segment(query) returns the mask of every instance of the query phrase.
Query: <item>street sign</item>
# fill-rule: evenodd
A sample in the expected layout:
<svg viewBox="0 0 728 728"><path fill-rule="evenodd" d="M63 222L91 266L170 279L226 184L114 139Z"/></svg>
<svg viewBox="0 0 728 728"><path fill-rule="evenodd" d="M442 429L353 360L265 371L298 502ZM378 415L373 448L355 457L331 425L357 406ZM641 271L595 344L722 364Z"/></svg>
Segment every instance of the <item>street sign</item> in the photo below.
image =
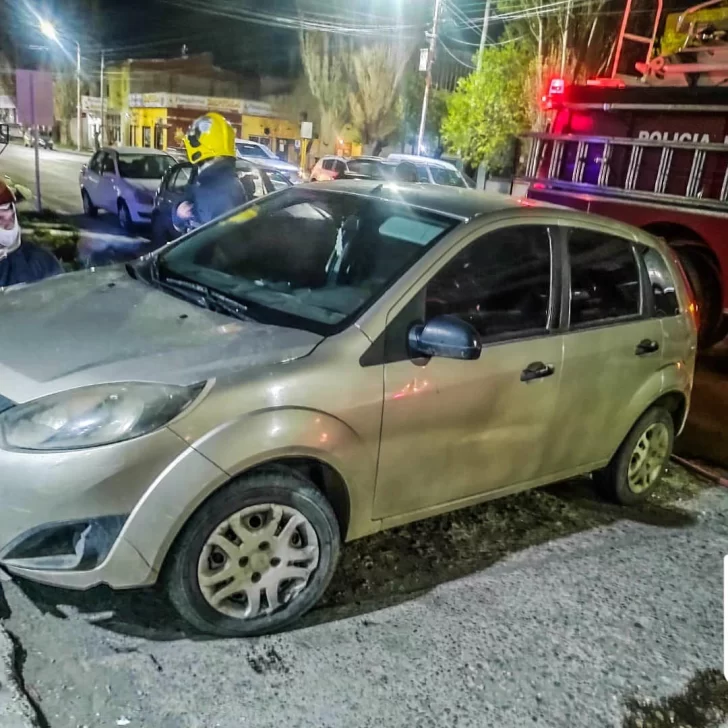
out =
<svg viewBox="0 0 728 728"><path fill-rule="evenodd" d="M47 127L52 127L54 122L54 108L53 79L50 73L42 71L18 70L16 74L16 92L17 122L24 126L31 126L35 125Z"/></svg>
<svg viewBox="0 0 728 728"><path fill-rule="evenodd" d="M305 121L301 123L300 138L309 140L313 138L313 123L311 122Z"/></svg>
<svg viewBox="0 0 728 728"><path fill-rule="evenodd" d="M425 72L427 71L429 56L429 48L420 48L419 67L419 72Z"/></svg>

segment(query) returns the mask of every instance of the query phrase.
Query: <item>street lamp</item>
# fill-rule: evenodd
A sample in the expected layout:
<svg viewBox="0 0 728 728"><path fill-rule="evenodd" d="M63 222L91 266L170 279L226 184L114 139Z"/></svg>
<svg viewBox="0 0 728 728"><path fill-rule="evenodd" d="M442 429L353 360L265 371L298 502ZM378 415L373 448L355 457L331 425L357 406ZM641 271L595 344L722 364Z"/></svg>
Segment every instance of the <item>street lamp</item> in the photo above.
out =
<svg viewBox="0 0 728 728"><path fill-rule="evenodd" d="M77 150L81 151L81 57L80 44L76 41L71 41L75 43L77 52L76 57L77 102ZM41 32L47 37L60 45L60 41L55 27L47 20L41 19L39 24Z"/></svg>

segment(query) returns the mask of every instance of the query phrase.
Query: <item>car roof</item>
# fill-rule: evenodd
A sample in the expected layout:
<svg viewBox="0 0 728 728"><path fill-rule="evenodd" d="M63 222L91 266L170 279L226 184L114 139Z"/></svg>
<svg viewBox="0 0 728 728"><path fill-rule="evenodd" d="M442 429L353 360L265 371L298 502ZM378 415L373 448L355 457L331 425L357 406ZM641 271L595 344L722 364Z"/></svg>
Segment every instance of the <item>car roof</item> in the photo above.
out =
<svg viewBox="0 0 728 728"><path fill-rule="evenodd" d="M156 149L125 146L119 147L104 147L99 151L114 152L121 154L131 154L151 156L155 155L172 156L172 155L165 151Z"/></svg>
<svg viewBox="0 0 728 728"><path fill-rule="evenodd" d="M390 154L387 159L396 162L408 161L416 164L418 163L457 171L457 168L452 164L443 160L416 155L398 154Z"/></svg>
<svg viewBox="0 0 728 728"><path fill-rule="evenodd" d="M489 193L471 189L425 184L383 182L375 180L338 180L331 182L318 182L313 185L315 189L400 200L410 205L453 217L457 217L464 221L483 215L522 208L526 203L528 207L534 207L552 210L561 209L557 206L530 200L526 201L498 193Z"/></svg>
<svg viewBox="0 0 728 728"><path fill-rule="evenodd" d="M242 143L249 144L255 146L268 148L262 144L251 140L245 139L235 139L235 144Z"/></svg>

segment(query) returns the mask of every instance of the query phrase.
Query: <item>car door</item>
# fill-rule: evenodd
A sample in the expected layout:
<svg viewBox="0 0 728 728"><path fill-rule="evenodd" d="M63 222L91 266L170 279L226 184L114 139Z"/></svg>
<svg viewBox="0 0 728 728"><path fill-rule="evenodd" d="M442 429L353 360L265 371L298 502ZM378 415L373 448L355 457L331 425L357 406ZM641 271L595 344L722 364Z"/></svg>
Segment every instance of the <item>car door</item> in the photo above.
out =
<svg viewBox="0 0 728 728"><path fill-rule="evenodd" d="M99 181L98 184L98 199L97 206L108 211L113 212L117 212L117 177L118 177L115 158L115 154L111 152L107 152L101 160Z"/></svg>
<svg viewBox="0 0 728 728"><path fill-rule="evenodd" d="M562 228L566 245L568 292L564 308L566 327L562 388L556 426L562 437L554 443L552 468L559 471L589 470L607 461L641 414L660 393L663 337L661 322L650 314L645 298L646 276L633 241L608 229L567 226Z"/></svg>
<svg viewBox="0 0 728 728"><path fill-rule="evenodd" d="M545 224L511 225L480 235L441 266L403 309L391 311L386 334L382 435L374 511L377 518L398 517L481 496L485 492L503 490L533 481L543 475L543 464L561 379L563 337L556 331L559 277L553 275L554 263L551 231ZM440 358L412 359L407 350L407 333L414 323L432 320L441 315L454 315L472 324L484 342L479 360L471 361Z"/></svg>
<svg viewBox="0 0 728 728"><path fill-rule="evenodd" d="M172 233L174 228L172 222L173 212L184 199L186 188L190 178L191 170L191 165L181 164L171 168L166 174L160 186L156 205L157 213L164 221L167 232Z"/></svg>
<svg viewBox="0 0 728 728"><path fill-rule="evenodd" d="M101 179L101 170L103 161L106 155L102 150L93 155L86 168L83 178L83 186L90 198L94 206L100 207L100 192L99 187Z"/></svg>

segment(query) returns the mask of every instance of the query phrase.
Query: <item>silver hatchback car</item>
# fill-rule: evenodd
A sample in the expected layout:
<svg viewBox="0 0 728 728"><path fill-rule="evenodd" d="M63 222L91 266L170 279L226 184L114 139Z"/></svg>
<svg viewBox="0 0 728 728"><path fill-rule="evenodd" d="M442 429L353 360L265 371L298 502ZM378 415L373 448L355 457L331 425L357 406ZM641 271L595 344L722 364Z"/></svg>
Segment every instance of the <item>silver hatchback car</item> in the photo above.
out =
<svg viewBox="0 0 728 728"><path fill-rule="evenodd" d="M645 233L599 218L510 198L431 186L400 186L374 182L336 182L290 188L236 210L132 265L79 272L0 294L0 567L19 577L80 590L104 583L116 588L142 587L162 579L177 610L198 629L218 634L251 635L283 628L317 603L332 577L342 543L373 532L591 471L605 490L621 503L635 503L656 487L688 409L696 346L695 310L680 267L666 245Z"/></svg>

